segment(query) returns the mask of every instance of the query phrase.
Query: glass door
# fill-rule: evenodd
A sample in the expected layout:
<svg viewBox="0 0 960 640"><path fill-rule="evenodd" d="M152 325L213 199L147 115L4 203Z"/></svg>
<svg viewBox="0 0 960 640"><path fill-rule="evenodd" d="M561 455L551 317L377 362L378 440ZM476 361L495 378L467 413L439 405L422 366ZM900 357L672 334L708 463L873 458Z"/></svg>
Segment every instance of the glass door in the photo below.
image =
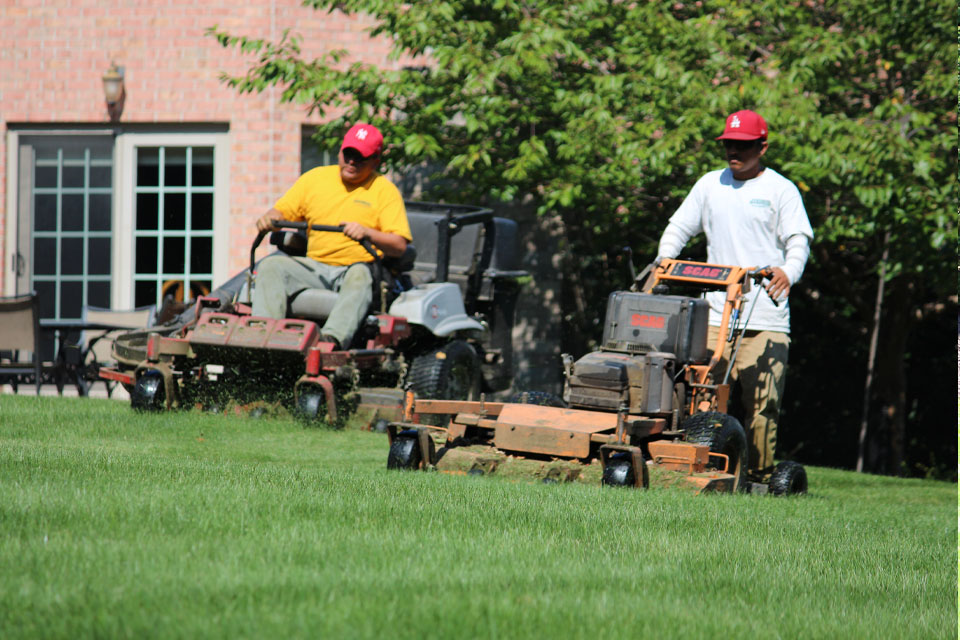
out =
<svg viewBox="0 0 960 640"><path fill-rule="evenodd" d="M213 285L214 151L213 146L137 146L136 151L134 254L134 306L156 304L158 309L168 297L177 302L184 302L209 293Z"/></svg>

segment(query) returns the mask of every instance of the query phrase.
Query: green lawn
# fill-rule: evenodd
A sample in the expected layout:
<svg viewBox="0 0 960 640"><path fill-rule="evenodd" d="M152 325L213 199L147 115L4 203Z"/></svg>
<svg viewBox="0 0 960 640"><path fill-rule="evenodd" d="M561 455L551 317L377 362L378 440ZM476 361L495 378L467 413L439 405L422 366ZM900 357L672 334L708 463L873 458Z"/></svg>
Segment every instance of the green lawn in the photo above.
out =
<svg viewBox="0 0 960 640"><path fill-rule="evenodd" d="M807 497L693 496L675 490L641 491L509 482L492 478L386 471L387 436L354 430L304 429L292 421L185 413L141 416L115 401L0 395L0 638L148 637L689 638L957 638L957 485L862 475L809 467L810 493Z"/></svg>

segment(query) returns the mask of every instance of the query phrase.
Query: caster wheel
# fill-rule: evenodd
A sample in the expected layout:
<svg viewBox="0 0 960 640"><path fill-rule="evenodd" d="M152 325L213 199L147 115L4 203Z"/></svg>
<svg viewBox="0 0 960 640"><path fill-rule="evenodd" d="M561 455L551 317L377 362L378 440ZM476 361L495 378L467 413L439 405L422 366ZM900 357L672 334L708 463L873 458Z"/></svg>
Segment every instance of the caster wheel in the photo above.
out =
<svg viewBox="0 0 960 640"><path fill-rule="evenodd" d="M605 466L601 482L602 485L616 487L632 487L636 485L635 475L632 463L630 457L625 454L621 453L612 455Z"/></svg>
<svg viewBox="0 0 960 640"><path fill-rule="evenodd" d="M310 424L315 424L322 421L326 416L326 400L325 396L321 390L305 389L298 396L296 406L296 416L303 422Z"/></svg>
<svg viewBox="0 0 960 640"><path fill-rule="evenodd" d="M784 495L805 494L807 491L807 477L805 469L801 464L791 461L785 461L778 464L773 473L768 483L769 489L769 493L773 495Z"/></svg>
<svg viewBox="0 0 960 640"><path fill-rule="evenodd" d="M166 393L163 375L159 370L149 369L142 372L136 381L130 394L131 406L134 410L146 412L160 412L166 407Z"/></svg>
<svg viewBox="0 0 960 640"><path fill-rule="evenodd" d="M414 470L419 468L424 460L424 456L420 446L420 442L417 432L413 430L407 430L399 433L392 443L389 451L387 465L387 469ZM433 456L433 450L427 452L427 463ZM432 449L432 440L428 440Z"/></svg>

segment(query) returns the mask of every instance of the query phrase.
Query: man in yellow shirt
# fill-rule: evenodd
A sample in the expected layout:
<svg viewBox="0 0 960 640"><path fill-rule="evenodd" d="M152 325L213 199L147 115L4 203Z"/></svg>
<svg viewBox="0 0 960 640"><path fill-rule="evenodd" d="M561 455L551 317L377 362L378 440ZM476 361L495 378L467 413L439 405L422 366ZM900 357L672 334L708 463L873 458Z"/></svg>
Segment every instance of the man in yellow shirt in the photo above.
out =
<svg viewBox="0 0 960 640"><path fill-rule="evenodd" d="M377 172L380 164L383 140L382 134L372 125L359 123L348 129L339 152L337 165L317 167L303 174L295 183L256 224L258 231L273 230L275 220L304 221L311 225L343 225L343 233L308 231L307 255L303 257L276 255L263 260L258 268L253 296L253 315L274 318L286 318L289 298L308 288L319 288L337 291L340 295L321 331L325 341L334 342L337 348L348 346L372 302L374 281L370 268L373 258L358 242L367 239L385 256L401 256L412 238L402 197L396 187L385 177Z"/></svg>

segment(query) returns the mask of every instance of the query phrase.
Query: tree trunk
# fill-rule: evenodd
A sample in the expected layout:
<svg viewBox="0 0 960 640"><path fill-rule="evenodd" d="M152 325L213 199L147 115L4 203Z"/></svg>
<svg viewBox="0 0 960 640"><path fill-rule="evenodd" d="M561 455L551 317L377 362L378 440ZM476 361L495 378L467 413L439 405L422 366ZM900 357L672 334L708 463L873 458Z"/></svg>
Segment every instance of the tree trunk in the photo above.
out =
<svg viewBox="0 0 960 640"><path fill-rule="evenodd" d="M906 348L910 329L913 323L913 309L911 303L912 281L904 277L898 277L888 282L886 300L881 315L873 383L870 394L868 415L871 435L868 440L865 464L867 470L878 473L891 474L901 474L905 451L906 385L905 366Z"/></svg>
<svg viewBox="0 0 960 640"><path fill-rule="evenodd" d="M858 455L856 467L856 472L863 472L868 429L870 414L870 405L877 349L879 340L880 322L882 313L886 272L886 266L889 254L889 243L890 233L888 230L884 236L883 247L883 253L881 258L873 320L873 326L869 348L866 378L864 389L858 447Z"/></svg>

